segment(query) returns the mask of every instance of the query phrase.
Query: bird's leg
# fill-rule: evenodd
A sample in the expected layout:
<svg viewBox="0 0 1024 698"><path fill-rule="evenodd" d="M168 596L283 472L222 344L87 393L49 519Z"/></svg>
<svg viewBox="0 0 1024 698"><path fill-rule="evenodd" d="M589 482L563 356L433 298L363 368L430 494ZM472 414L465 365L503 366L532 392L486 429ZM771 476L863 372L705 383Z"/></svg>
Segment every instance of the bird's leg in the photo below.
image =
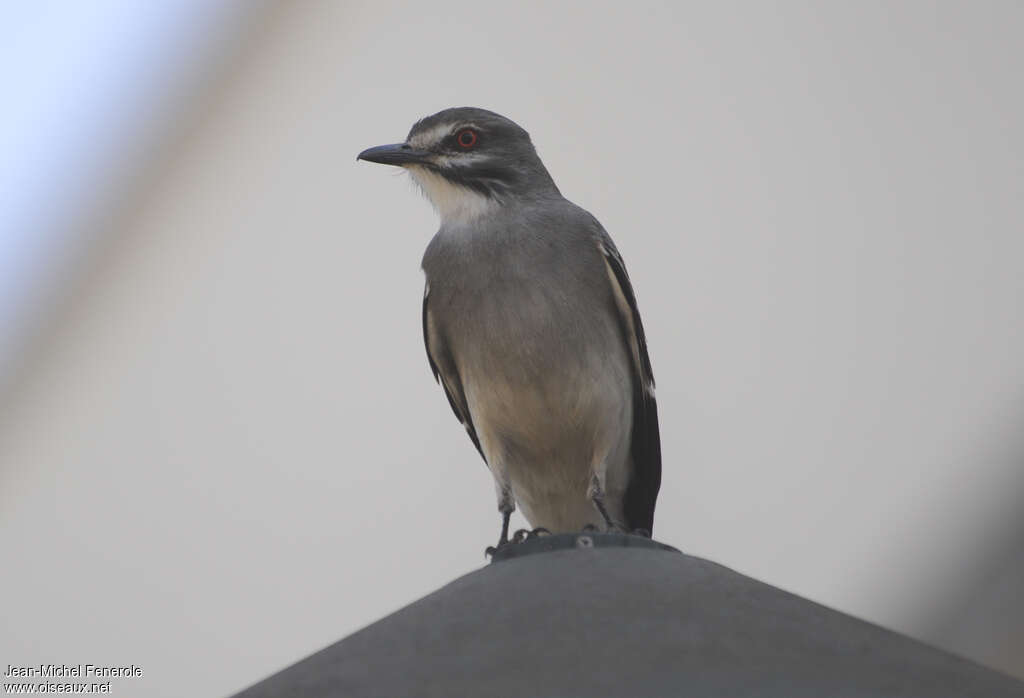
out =
<svg viewBox="0 0 1024 698"><path fill-rule="evenodd" d="M489 547L485 550L485 555L492 555L497 549L509 544L509 538L508 534L509 530L511 513L515 510L515 501L510 486L506 485L502 485L498 487L498 509L502 516L502 525L501 532L497 546Z"/></svg>
<svg viewBox="0 0 1024 698"><path fill-rule="evenodd" d="M592 497L592 501L604 520L608 531L612 531L616 529L616 527L609 514L603 502L602 498L596 497Z"/></svg>
<svg viewBox="0 0 1024 698"><path fill-rule="evenodd" d="M508 534L509 530L510 520L512 510L502 511L502 525L500 537L496 547L500 547L509 543L509 539Z"/></svg>
<svg viewBox="0 0 1024 698"><path fill-rule="evenodd" d="M506 481L502 481L498 488L498 509L502 516L502 526L501 533L497 548L508 544L509 540L508 534L511 514L516 509L515 500L512 491L511 484Z"/></svg>
<svg viewBox="0 0 1024 698"><path fill-rule="evenodd" d="M604 503L604 498L605 494L597 475L592 476L591 484L588 489L588 495L595 507L602 517L605 523L607 531L615 531L619 529L611 517Z"/></svg>

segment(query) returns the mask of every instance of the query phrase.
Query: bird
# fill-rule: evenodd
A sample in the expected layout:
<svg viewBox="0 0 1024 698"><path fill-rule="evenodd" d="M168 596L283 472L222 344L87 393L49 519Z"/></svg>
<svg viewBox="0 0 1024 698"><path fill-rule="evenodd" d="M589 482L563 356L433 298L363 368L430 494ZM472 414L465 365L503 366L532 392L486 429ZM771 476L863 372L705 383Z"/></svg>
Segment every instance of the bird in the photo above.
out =
<svg viewBox="0 0 1024 698"><path fill-rule="evenodd" d="M441 221L422 258L425 285L422 303L422 330L430 370L493 477L501 523L498 547L509 544L509 520L517 505L536 532L569 533L593 529L653 536L654 511L661 481L661 452L654 377L635 294L624 262L610 236L592 214L564 198L540 158L527 131L507 117L477 107L456 107L422 118L413 125L404 142L367 148L356 159L404 168L436 209Z"/></svg>

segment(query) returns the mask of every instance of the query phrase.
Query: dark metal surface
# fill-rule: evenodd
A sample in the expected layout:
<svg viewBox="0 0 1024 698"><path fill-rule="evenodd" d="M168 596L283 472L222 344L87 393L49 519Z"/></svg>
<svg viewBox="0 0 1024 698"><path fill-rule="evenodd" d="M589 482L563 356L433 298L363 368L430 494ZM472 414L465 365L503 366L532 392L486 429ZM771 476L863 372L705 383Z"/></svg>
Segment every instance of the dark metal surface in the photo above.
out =
<svg viewBox="0 0 1024 698"><path fill-rule="evenodd" d="M534 538L499 552L494 563L464 577L238 694L236 698L361 696L490 696L573 697L630 696L831 697L1024 698L1024 684L996 672L800 598L717 565L639 537L583 534Z"/></svg>
<svg viewBox="0 0 1024 698"><path fill-rule="evenodd" d="M497 549L490 558L493 563L539 553L580 548L631 547L674 552L679 553L677 549L642 536L591 532L582 532L578 534L534 535L521 542L507 545Z"/></svg>

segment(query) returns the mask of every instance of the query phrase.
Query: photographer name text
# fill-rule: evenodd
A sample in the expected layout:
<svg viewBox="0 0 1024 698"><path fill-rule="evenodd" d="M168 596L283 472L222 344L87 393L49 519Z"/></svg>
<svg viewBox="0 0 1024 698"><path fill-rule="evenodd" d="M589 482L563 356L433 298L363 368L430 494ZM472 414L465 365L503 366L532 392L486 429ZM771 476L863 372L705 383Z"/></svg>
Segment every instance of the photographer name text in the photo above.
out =
<svg viewBox="0 0 1024 698"><path fill-rule="evenodd" d="M18 666L9 664L4 674L4 678L21 677L33 678L44 677L63 677L96 678L119 677L142 677L142 668L134 664L127 666L109 666L89 664L76 664L72 665L60 664L42 664L34 666Z"/></svg>

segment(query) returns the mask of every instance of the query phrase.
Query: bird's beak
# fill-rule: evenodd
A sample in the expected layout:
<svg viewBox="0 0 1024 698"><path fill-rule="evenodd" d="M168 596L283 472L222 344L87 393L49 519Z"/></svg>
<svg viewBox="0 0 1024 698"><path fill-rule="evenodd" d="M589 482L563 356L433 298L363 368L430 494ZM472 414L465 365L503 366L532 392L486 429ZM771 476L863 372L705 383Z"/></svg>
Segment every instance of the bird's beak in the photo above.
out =
<svg viewBox="0 0 1024 698"><path fill-rule="evenodd" d="M412 164L423 164L429 162L429 152L417 150L405 143L398 143L373 147L363 151L357 156L357 160L364 160L370 162L400 166Z"/></svg>

